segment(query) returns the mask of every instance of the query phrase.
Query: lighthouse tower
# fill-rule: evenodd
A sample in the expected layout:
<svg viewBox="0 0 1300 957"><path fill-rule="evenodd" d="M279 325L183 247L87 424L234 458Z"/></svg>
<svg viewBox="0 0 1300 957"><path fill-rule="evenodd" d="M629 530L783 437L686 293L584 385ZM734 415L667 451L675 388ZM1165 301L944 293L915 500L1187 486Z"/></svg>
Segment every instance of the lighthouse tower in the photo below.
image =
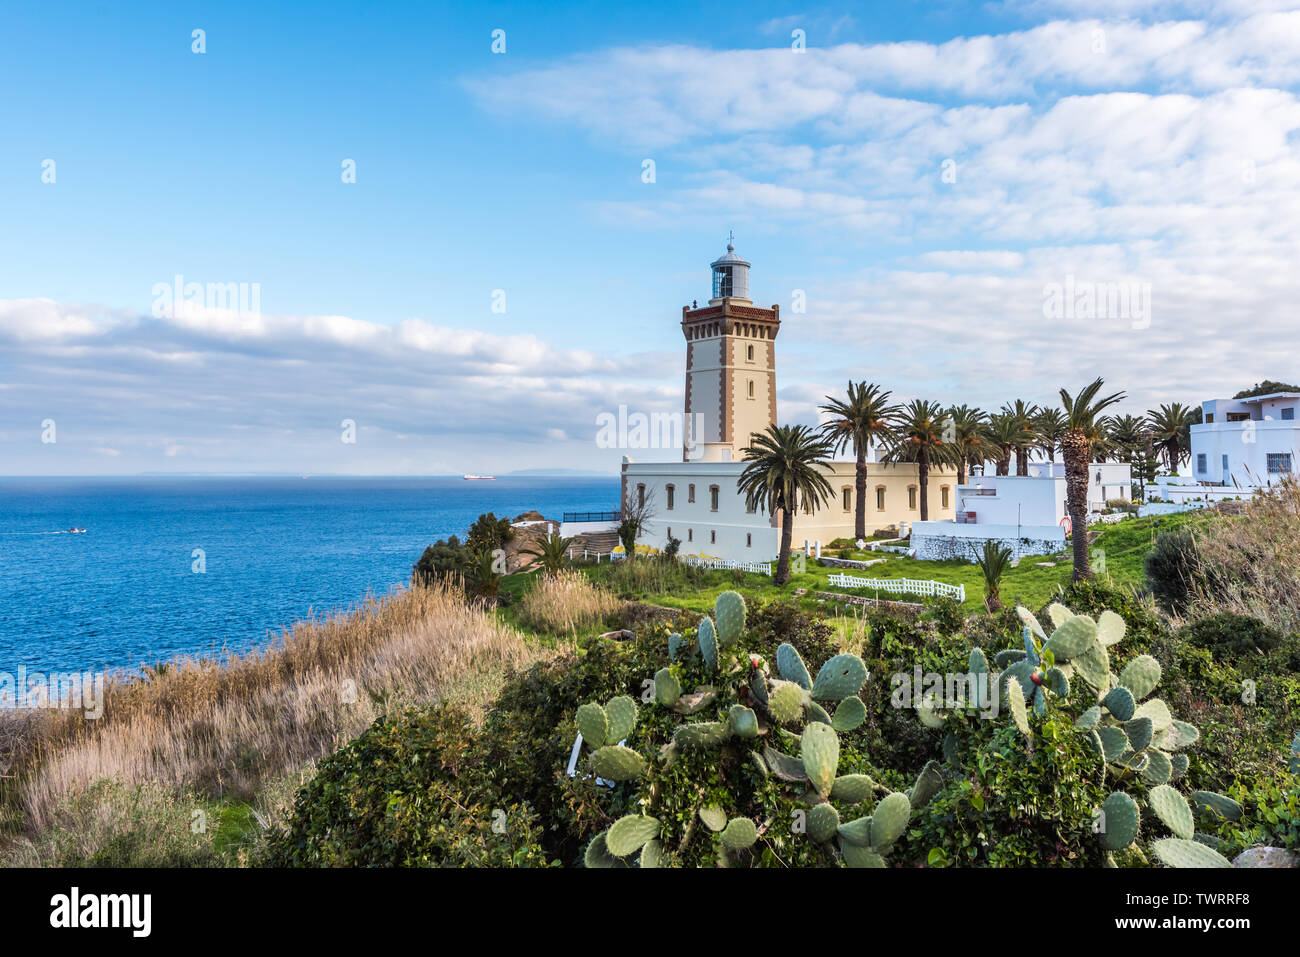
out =
<svg viewBox="0 0 1300 957"><path fill-rule="evenodd" d="M687 344L685 395L686 430L685 461L723 462L744 459L743 449L751 444L751 434L764 431L776 421L775 341L780 325L778 304L767 308L755 307L749 296L749 263L737 255L730 240L724 254L712 263L712 296L706 307L682 307L682 328Z"/></svg>

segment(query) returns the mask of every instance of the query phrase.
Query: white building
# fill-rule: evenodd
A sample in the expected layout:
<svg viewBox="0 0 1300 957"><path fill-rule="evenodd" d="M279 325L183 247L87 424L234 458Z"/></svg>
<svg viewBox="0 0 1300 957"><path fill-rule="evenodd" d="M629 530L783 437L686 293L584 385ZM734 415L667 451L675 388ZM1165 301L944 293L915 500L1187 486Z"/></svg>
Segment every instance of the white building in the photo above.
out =
<svg viewBox="0 0 1300 957"><path fill-rule="evenodd" d="M1300 422L1295 415L1300 399L1299 393L1276 393L1241 399L1214 399L1202 403L1203 422L1190 428L1191 466L1195 483L1224 484L1244 488L1273 484L1282 475L1295 474L1300 452Z"/></svg>
<svg viewBox="0 0 1300 957"><path fill-rule="evenodd" d="M730 243L725 254L711 264L713 296L705 306L683 306L680 325L686 342L685 385L685 442L681 462L641 462L625 456L622 469L623 502L651 501L653 514L638 540L638 549L660 551L672 537L680 541L680 554L742 562L768 562L778 557L782 516L748 510L737 483L745 467L743 450L751 443L751 436L777 423L775 342L781 326L778 306L756 307L749 297L749 263L739 257ZM921 501L918 467L914 464L868 464L867 534L919 520ZM855 461L837 461L825 472L834 492L825 508L795 516L793 546L852 538L855 528ZM931 517L952 517L955 500L955 469L930 468L928 475L927 510ZM564 523L561 535L593 530L593 523Z"/></svg>
<svg viewBox="0 0 1300 957"><path fill-rule="evenodd" d="M1026 554L1049 554L1064 549L1068 524L1065 468L1063 463L1031 463L1028 476L972 476L969 483L958 487L954 522L926 522L913 524L911 544L917 558L934 560L956 558L971 559L988 539L1007 545L1016 560ZM1101 513L1109 500L1131 500L1131 467L1123 463L1093 463L1089 465L1088 513Z"/></svg>

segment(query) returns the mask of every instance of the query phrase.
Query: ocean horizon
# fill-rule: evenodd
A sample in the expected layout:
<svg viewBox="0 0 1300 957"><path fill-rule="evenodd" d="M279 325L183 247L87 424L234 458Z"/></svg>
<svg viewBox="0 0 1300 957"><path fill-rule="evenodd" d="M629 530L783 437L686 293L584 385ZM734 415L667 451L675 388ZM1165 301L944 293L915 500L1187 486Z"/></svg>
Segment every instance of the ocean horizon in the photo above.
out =
<svg viewBox="0 0 1300 957"><path fill-rule="evenodd" d="M462 535L481 512L512 518L531 509L558 520L563 512L618 508L618 477L503 475L492 481L464 481L460 476L228 475L149 474L128 476L0 477L0 672L129 670L177 656L221 656L262 647L293 622L352 607L368 594L380 595L408 582L412 566L426 546L451 534Z"/></svg>

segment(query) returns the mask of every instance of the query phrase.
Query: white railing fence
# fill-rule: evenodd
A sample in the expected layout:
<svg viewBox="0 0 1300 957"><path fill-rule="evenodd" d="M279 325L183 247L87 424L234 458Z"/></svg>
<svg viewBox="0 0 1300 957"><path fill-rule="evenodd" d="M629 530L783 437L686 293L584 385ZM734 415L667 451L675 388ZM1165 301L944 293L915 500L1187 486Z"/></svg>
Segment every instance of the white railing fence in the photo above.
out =
<svg viewBox="0 0 1300 957"><path fill-rule="evenodd" d="M928 580L894 579L869 579L840 573L829 575L828 582L833 587L849 589L869 588L896 594L940 595L954 598L963 603L966 597L964 585L954 585Z"/></svg>
<svg viewBox="0 0 1300 957"><path fill-rule="evenodd" d="M679 555L678 560L686 564L714 570L732 570L737 569L770 577L773 573L771 563L752 562L741 562L716 558L701 558L697 556Z"/></svg>

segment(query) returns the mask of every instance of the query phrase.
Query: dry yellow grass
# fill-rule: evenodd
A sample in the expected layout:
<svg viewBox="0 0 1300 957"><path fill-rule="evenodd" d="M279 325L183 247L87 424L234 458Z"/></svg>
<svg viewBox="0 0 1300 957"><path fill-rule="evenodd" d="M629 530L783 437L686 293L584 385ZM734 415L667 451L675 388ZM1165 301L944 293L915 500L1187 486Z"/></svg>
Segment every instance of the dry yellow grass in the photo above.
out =
<svg viewBox="0 0 1300 957"><path fill-rule="evenodd" d="M558 634L571 634L598 625L620 608L621 601L609 591L591 582L589 578L576 570L565 570L556 574L541 577L523 597L520 606L520 617L528 626Z"/></svg>
<svg viewBox="0 0 1300 957"><path fill-rule="evenodd" d="M1193 532L1198 556L1204 571L1192 585L1187 619L1224 612L1255 617L1288 632L1300 630L1300 565L1295 558L1300 552L1300 484L1288 476L1272 489L1249 502L1242 517L1227 517L1201 525Z"/></svg>
<svg viewBox="0 0 1300 957"><path fill-rule="evenodd" d="M15 767L8 804L20 813L27 831L45 827L69 797L106 778L129 786L148 783L243 800L253 797L260 785L337 749L387 711L451 696L472 710L485 706L507 670L529 664L546 653L528 646L522 635L479 607L467 605L459 588L441 583L368 599L354 610L296 624L269 648L222 662L178 661L143 680L110 682L105 690L103 718L88 721L81 711L45 709L0 717L0 750L6 747Z"/></svg>

